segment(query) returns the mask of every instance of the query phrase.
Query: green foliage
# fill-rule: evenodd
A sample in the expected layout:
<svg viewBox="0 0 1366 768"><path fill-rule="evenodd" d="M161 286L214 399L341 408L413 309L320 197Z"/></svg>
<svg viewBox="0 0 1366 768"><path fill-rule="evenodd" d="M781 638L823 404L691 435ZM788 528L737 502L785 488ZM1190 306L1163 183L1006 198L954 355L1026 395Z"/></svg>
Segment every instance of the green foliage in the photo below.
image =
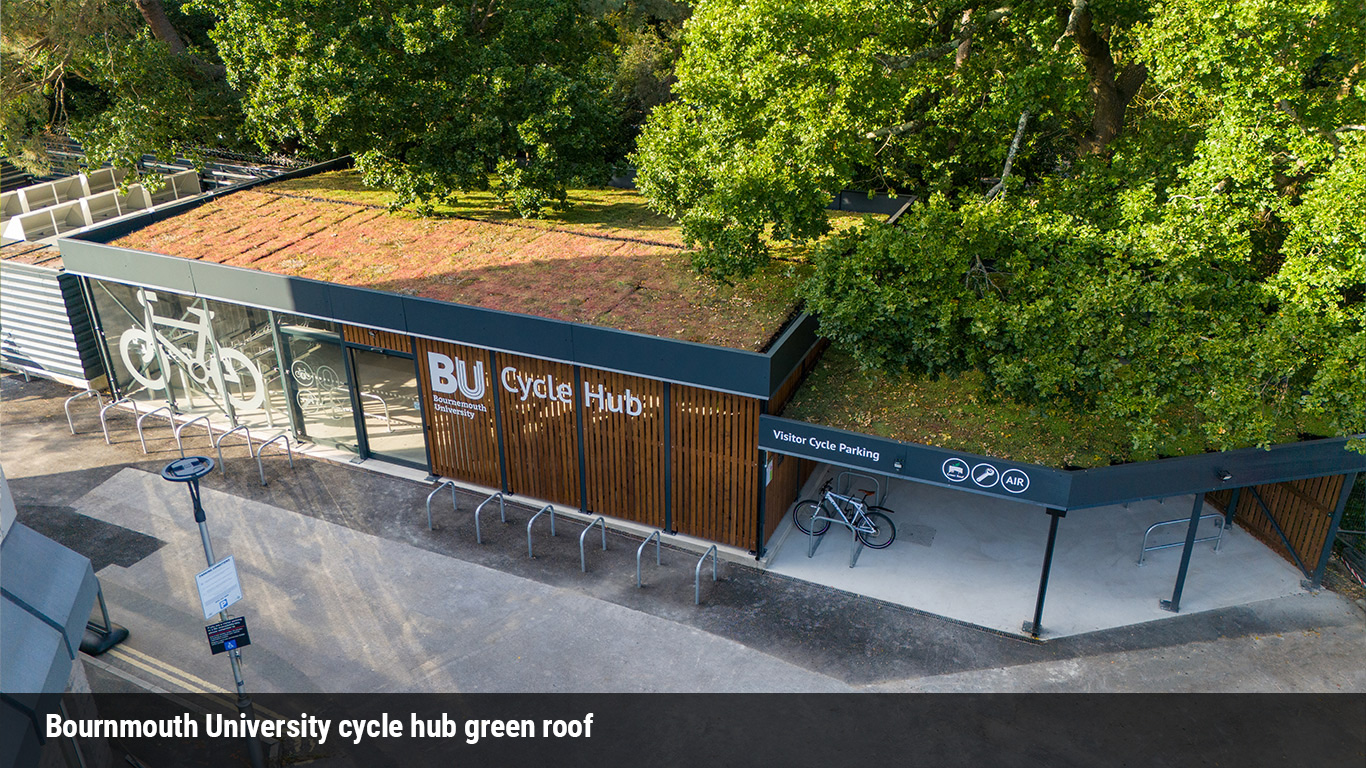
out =
<svg viewBox="0 0 1366 768"><path fill-rule="evenodd" d="M43 139L68 134L82 143L88 164L95 166L107 162L132 171L145 153L167 158L193 153L191 147L245 148L240 131L242 119L236 95L218 73L201 18L182 12L177 3L167 3L167 14L187 39L189 50L175 54L165 42L155 39L133 5L123 0L46 0L42 2L8 3L4 9L5 34L0 49L0 114L3 118L0 153L37 174L49 173L52 164Z"/></svg>
<svg viewBox="0 0 1366 768"><path fill-rule="evenodd" d="M923 199L894 226L870 222L833 240L817 254L804 294L826 333L866 367L930 376L976 369L988 396L1100 415L1127 426L1136 452L1149 454L1185 437L1219 448L1268 443L1291 424L1306 432L1366 432L1366 105L1366 7L1323 0L1168 0L1153 4L1089 2L1071 26L1066 5L1025 3L996 14L976 5L941 3L919 12L856 0L816 5L786 0L709 0L698 7L679 71L678 100L656 111L640 142L642 188L702 247L701 268L716 275L743 274L765 259L768 241L820 235L814 214L842 185L860 182L919 194ZM1010 176L997 186L1008 153Z"/></svg>
<svg viewBox="0 0 1366 768"><path fill-rule="evenodd" d="M198 5L219 18L213 34L228 65L230 79L244 91L250 129L263 145L295 142L325 154L353 153L367 181L396 189L401 204L438 202L460 191L493 188L525 216L564 206L566 185L577 179L600 179L605 172L604 139L613 129L616 111L607 96L612 70L600 23L575 0L490 0L469 5L427 0L394 3L388 0L202 0Z"/></svg>

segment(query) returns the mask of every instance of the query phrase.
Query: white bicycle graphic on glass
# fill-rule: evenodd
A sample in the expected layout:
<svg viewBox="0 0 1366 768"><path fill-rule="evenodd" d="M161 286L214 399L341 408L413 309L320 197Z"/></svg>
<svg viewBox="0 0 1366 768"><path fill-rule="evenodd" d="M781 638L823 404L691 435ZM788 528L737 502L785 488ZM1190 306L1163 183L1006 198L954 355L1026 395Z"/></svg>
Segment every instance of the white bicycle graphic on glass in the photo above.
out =
<svg viewBox="0 0 1366 768"><path fill-rule="evenodd" d="M152 328L130 328L121 335L119 345L123 362L133 378L150 390L161 390L167 387L166 371L150 376L146 371L157 358L157 347L161 347L171 364L178 364L187 376L207 392L215 393L229 402L235 410L255 410L263 407L266 390L262 374L246 355L235 349L221 347L215 355L211 342L213 312L195 307L187 308L187 313L198 318L197 323L157 316L151 306L158 300L154 292L139 289L136 294L138 303L144 307L151 319ZM188 349L173 341L157 328L171 328L192 332L193 348Z"/></svg>

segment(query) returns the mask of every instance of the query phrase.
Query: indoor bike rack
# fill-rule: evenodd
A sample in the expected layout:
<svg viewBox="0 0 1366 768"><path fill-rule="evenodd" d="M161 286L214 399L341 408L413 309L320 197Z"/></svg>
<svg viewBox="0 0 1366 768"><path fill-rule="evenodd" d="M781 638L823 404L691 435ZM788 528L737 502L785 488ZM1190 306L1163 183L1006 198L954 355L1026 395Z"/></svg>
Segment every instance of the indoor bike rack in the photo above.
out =
<svg viewBox="0 0 1366 768"><path fill-rule="evenodd" d="M709 555L712 559L712 574L714 583L718 580L717 573L717 546L712 544L699 560L695 569L695 605L700 605L700 587L701 569Z"/></svg>
<svg viewBox="0 0 1366 768"><path fill-rule="evenodd" d="M109 435L107 423L107 411L125 402L129 403L132 407L135 414L140 414L137 401L125 396L101 407L100 414L101 425L105 440L107 445L112 445Z"/></svg>
<svg viewBox="0 0 1366 768"><path fill-rule="evenodd" d="M1155 523L1146 529L1143 539L1143 543L1137 563L1138 566L1143 566L1147 552L1176 547L1185 546L1185 540L1166 544L1149 546L1147 542L1149 536L1156 528L1184 523L1189 524L1189 518L1184 518ZM1217 535L1193 539L1192 544L1215 541L1213 551L1218 552L1220 548L1225 530L1225 520L1223 514L1207 514L1199 517L1197 524L1198 531L1198 523L1208 519L1216 519L1219 530Z"/></svg>
<svg viewBox="0 0 1366 768"><path fill-rule="evenodd" d="M496 499L498 502L501 522L506 523L504 495L502 492L496 492L478 505L474 511L474 519L476 531L476 539L477 543L482 544L480 528L479 515L484 507Z"/></svg>
<svg viewBox="0 0 1366 768"><path fill-rule="evenodd" d="M579 543L581 559L581 571L586 573L586 564L585 539L588 533L596 526L601 527L601 534L602 538L601 542L603 551L607 550L606 530L605 517L601 516L596 516L582 532L579 539Z"/></svg>
<svg viewBox="0 0 1366 768"><path fill-rule="evenodd" d="M175 425L174 420L174 413L169 406L160 406L138 416L136 423L138 434L142 449L145 455L148 454L143 433L143 421L148 417L160 411L167 411L173 430Z"/></svg>
<svg viewBox="0 0 1366 768"><path fill-rule="evenodd" d="M426 501L426 508L429 531L433 530L431 507L431 503L434 496L443 488L449 486L451 490L452 501L453 505L453 511L458 512L458 503L456 493L457 489L455 483L450 480L443 480L428 495ZM477 511L476 513L476 528L477 526Z"/></svg>
<svg viewBox="0 0 1366 768"><path fill-rule="evenodd" d="M214 436L212 430L212 426L207 415L201 415L190 419L174 427L174 434L178 450L183 458L185 454L182 443L181 434L184 429L197 422L202 421L206 426L210 442L214 444Z"/></svg>
<svg viewBox="0 0 1366 768"><path fill-rule="evenodd" d="M281 433L265 441L257 448L256 457L261 484L264 488L267 484L263 467L262 456L265 448L272 443L283 440L289 461L290 470L294 470L292 455L288 434Z"/></svg>
<svg viewBox="0 0 1366 768"><path fill-rule="evenodd" d="M652 539L656 545L656 566L663 565L660 558L661 538L662 531L656 530L638 547L636 558L636 577L637 587L643 587L641 575L641 555Z"/></svg>
<svg viewBox="0 0 1366 768"><path fill-rule="evenodd" d="M72 435L76 434L70 408L71 403L77 399L93 396L97 398L102 411L104 404L102 394L93 389L87 389L66 399L64 403L64 408L70 431Z"/></svg>
<svg viewBox="0 0 1366 768"><path fill-rule="evenodd" d="M214 442L214 446L218 456L219 466L223 468L224 473L226 473L226 466L221 449L221 444L223 440L232 434L240 431L244 433L246 442L248 448L249 458L253 453L252 444L249 429L247 425L240 425L223 432Z"/></svg>
<svg viewBox="0 0 1366 768"><path fill-rule="evenodd" d="M387 431L393 433L393 423L390 417L386 401L380 395L373 393L359 392L358 395L362 400L367 399L373 399L379 401L383 409L383 416L372 416L364 411L364 407L362 402L362 412L366 418L381 418L386 423Z"/></svg>
<svg viewBox="0 0 1366 768"><path fill-rule="evenodd" d="M548 511L550 514L550 525L552 537L556 535L555 528L555 512L553 505L547 504L535 513L527 523L527 532L528 554L529 558L534 559L534 555L532 549L532 526L536 519Z"/></svg>

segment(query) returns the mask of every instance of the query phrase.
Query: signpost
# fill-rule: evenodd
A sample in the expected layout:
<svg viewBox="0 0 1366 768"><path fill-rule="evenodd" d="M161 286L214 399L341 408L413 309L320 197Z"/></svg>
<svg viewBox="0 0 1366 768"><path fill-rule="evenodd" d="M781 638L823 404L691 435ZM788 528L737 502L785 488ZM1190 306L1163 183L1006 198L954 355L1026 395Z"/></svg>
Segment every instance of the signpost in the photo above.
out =
<svg viewBox="0 0 1366 768"><path fill-rule="evenodd" d="M216 611L221 622L206 628L213 649L216 627L223 636L223 650L228 652L238 696L237 707L240 713L249 719L256 719L250 697L246 693L240 665L240 646L249 644L244 618L230 620L225 612L227 607L242 598L234 560L230 557L220 563L215 561L204 510L201 504L199 480L214 469L214 461L208 457L194 456L171 461L162 471L162 477L168 481L186 483L191 495L194 518L198 525L205 556L209 568L195 576L205 617L209 620ZM264 768L265 758L261 742L257 736L247 736L248 755L253 768ZM234 628L239 621L241 630L240 638L233 634Z"/></svg>

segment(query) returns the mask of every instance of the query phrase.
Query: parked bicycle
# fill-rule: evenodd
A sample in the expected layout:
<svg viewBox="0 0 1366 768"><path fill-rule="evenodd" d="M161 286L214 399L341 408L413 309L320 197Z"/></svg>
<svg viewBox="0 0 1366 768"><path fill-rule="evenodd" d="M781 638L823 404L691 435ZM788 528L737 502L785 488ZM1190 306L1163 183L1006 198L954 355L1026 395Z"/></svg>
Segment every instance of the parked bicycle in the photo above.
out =
<svg viewBox="0 0 1366 768"><path fill-rule="evenodd" d="M822 487L820 499L800 500L792 510L793 521L797 528L805 534L819 536L824 534L833 522L838 522L851 529L864 545L874 549L882 549L891 545L896 536L896 529L889 515L892 510L867 504L867 498L874 491L859 491L862 499L834 493L829 482Z"/></svg>

